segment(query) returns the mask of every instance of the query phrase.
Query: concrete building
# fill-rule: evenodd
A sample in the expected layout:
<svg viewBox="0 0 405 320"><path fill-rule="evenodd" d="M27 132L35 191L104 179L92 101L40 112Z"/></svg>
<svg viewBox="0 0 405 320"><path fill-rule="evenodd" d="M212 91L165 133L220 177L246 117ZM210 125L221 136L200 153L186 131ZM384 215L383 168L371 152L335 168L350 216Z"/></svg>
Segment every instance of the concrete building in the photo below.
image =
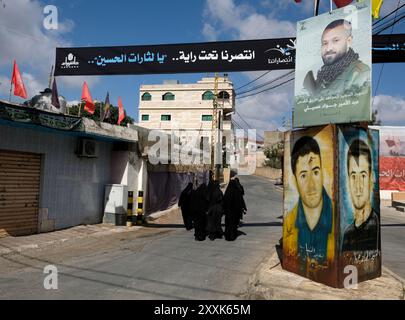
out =
<svg viewBox="0 0 405 320"><path fill-rule="evenodd" d="M196 83L190 84L181 84L177 81L166 81L162 84L144 85L140 86L139 122L141 126L151 129L158 129L170 133L175 129L176 135L180 137L180 142L185 142L190 132L196 133L201 137L211 137L213 106L215 78L204 78ZM232 113L235 109L235 96L232 82L226 77L220 77L218 81L219 123L220 130L233 130L231 119Z"/></svg>
<svg viewBox="0 0 405 320"><path fill-rule="evenodd" d="M127 189L136 193L139 188L145 188L146 170L142 170L144 160L138 156L137 143L138 139L137 130L103 123L96 123L89 119L63 115L0 101L0 237L9 235L16 236L58 230L82 224L95 224L103 221L105 210L104 206L105 188L107 184L117 184L126 185Z"/></svg>
<svg viewBox="0 0 405 320"><path fill-rule="evenodd" d="M280 131L264 131L264 144L263 148L269 148L273 146L273 145L284 141L284 132Z"/></svg>

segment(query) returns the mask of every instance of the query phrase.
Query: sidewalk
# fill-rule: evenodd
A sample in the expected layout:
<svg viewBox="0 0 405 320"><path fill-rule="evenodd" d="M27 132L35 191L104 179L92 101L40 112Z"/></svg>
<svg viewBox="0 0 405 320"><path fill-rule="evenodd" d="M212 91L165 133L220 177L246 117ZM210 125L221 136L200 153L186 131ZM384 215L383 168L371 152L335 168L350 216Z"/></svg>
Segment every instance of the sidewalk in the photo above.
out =
<svg viewBox="0 0 405 320"><path fill-rule="evenodd" d="M357 289L336 289L323 285L282 269L282 268L276 252L272 257L264 262L249 282L249 289L245 299L262 300L405 300L405 281L383 266L382 277L360 283Z"/></svg>
<svg viewBox="0 0 405 320"><path fill-rule="evenodd" d="M113 234L129 232L139 229L139 226L130 227L122 226L117 226L106 224L99 224L95 225L83 225L63 230L26 236L16 237L10 237L0 238L0 255L7 254L13 252L21 252L32 249L41 249L50 246L54 246L68 242L76 241L81 239L92 238L96 238Z"/></svg>

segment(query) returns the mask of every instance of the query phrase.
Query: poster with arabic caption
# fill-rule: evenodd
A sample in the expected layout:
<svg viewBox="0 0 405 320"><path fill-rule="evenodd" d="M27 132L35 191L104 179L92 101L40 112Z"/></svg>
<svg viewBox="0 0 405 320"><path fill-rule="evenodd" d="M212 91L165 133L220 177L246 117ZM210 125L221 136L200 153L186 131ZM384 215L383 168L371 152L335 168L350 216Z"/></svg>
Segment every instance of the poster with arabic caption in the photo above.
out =
<svg viewBox="0 0 405 320"><path fill-rule="evenodd" d="M371 49L372 40L371 27L371 10L370 1L366 0L325 14L302 21L297 23L296 61L294 111L294 127L302 127L333 123L347 123L371 120L371 68L372 64Z"/></svg>
<svg viewBox="0 0 405 320"><path fill-rule="evenodd" d="M283 268L289 271L318 282L332 286L336 286L337 274L335 249L336 235L334 226L337 222L336 217L335 202L337 193L335 186L334 128L330 126L316 127L287 132L285 136L284 163L284 203L283 226Z"/></svg>
<svg viewBox="0 0 405 320"><path fill-rule="evenodd" d="M380 166L379 177L381 190L392 190L405 191L405 127L378 127L380 132Z"/></svg>
<svg viewBox="0 0 405 320"><path fill-rule="evenodd" d="M183 44L152 45L142 46L100 47L62 48L56 48L55 76L91 75L110 75L143 74L190 73L247 71L293 69L295 64L295 38L274 39L215 42Z"/></svg>
<svg viewBox="0 0 405 320"><path fill-rule="evenodd" d="M338 134L339 146L338 156L339 176L339 201L340 223L340 235L339 256L341 277L345 279L344 268L349 265L357 268L359 282L365 280L381 276L381 242L379 180L379 134L378 130L358 128L351 126L339 126Z"/></svg>

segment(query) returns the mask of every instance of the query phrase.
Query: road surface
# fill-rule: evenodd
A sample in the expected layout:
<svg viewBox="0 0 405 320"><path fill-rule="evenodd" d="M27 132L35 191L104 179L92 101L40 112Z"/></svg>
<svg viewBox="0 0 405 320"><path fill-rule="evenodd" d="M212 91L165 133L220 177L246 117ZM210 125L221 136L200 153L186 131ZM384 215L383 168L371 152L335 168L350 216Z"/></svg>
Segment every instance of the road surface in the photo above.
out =
<svg viewBox="0 0 405 320"><path fill-rule="evenodd" d="M239 178L245 189L248 212L240 229L242 233L235 242L229 242L221 239L198 242L194 240L193 231L186 231L182 226L178 217L167 222L153 225L140 231L97 239L89 239L46 249L3 255L0 259L0 299L239 299L246 292L249 279L263 260L269 258L275 251L275 245L281 237L282 192L269 180L251 175ZM43 272L46 265L55 265L58 271L58 290L45 290L43 283L46 276Z"/></svg>

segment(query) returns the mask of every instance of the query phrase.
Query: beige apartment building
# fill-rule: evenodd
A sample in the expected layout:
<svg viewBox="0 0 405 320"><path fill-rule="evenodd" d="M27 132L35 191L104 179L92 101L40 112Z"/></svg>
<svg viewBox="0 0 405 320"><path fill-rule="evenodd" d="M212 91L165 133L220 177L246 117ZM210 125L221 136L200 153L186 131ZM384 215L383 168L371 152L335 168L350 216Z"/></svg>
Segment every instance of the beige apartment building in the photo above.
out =
<svg viewBox="0 0 405 320"><path fill-rule="evenodd" d="M211 137L215 77L210 77L191 84L182 84L177 81L170 80L162 82L164 84L144 85L140 86L139 120L139 124L144 127L151 129L158 129L170 133L174 133L180 137L180 141L184 141L190 132L196 133L201 137ZM235 109L235 98L233 85L227 76L218 78L218 91L219 128L222 130L233 130L231 117Z"/></svg>

